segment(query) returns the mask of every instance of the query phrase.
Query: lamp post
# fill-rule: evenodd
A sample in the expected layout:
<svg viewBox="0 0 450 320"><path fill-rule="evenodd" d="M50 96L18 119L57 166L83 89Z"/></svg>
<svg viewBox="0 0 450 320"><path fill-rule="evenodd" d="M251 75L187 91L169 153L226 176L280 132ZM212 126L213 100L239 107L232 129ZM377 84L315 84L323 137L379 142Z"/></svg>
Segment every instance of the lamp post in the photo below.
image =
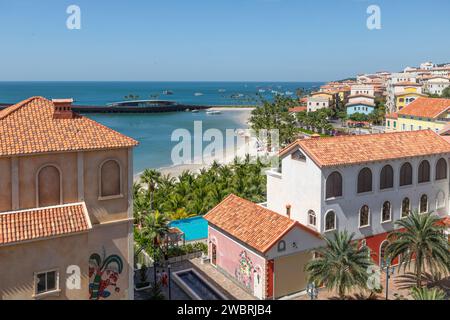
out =
<svg viewBox="0 0 450 320"><path fill-rule="evenodd" d="M390 275L394 273L395 271L395 267L393 266L391 266L391 261L389 258L387 261L383 260L381 262L381 270L386 272L386 282L385 295L386 293L385 299L388 300L389 287L389 283Z"/></svg>
<svg viewBox="0 0 450 320"><path fill-rule="evenodd" d="M318 298L318 290L315 285L314 283L308 283L307 288L307 293L311 300L314 300Z"/></svg>
<svg viewBox="0 0 450 320"><path fill-rule="evenodd" d="M169 300L171 300L171 266L169 263L168 268L168 288Z"/></svg>

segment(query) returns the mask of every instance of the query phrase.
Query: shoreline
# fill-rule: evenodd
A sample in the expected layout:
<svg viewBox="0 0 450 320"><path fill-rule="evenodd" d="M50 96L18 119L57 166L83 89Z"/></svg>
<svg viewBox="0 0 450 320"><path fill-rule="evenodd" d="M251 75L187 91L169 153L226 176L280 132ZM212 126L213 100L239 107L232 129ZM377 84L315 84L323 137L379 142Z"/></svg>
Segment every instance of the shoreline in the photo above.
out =
<svg viewBox="0 0 450 320"><path fill-rule="evenodd" d="M248 123L251 115L251 111L255 108L245 107L214 107L209 110L237 111L241 111L238 121L241 127L236 128L237 132L240 132L237 142L232 147L220 149L217 153L224 154L224 156L217 155L213 156L206 156L202 159L194 159L193 163L173 165L156 168L163 176L168 174L172 177L177 177L184 171L189 171L193 173L197 173L202 169L210 167L214 160L223 165L231 163L236 156L243 158L247 153L251 154L251 150L255 150L254 144L256 143L256 139L252 138L245 138L246 135L242 131L250 129ZM138 182L143 171L140 172L133 175L133 181ZM202 163L196 163L199 161L203 160Z"/></svg>

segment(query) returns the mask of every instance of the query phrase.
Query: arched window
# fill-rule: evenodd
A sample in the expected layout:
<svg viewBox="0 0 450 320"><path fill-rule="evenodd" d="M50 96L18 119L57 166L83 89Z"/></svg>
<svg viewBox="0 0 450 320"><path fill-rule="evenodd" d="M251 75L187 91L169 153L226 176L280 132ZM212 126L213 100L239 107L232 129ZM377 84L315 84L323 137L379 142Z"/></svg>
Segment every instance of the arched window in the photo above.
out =
<svg viewBox="0 0 450 320"><path fill-rule="evenodd" d="M370 169L366 167L361 170L358 175L358 182L357 191L358 193L362 193L372 191L372 173Z"/></svg>
<svg viewBox="0 0 450 320"><path fill-rule="evenodd" d="M316 215L314 211L313 210L309 210L308 213L308 224L312 226L316 226Z"/></svg>
<svg viewBox="0 0 450 320"><path fill-rule="evenodd" d="M410 213L410 202L409 198L404 198L402 202L401 215L402 218L407 217Z"/></svg>
<svg viewBox="0 0 450 320"><path fill-rule="evenodd" d="M412 183L412 168L411 164L407 162L408 163L403 164L400 170L400 186L411 185Z"/></svg>
<svg viewBox="0 0 450 320"><path fill-rule="evenodd" d="M286 244L284 240L282 240L278 242L278 251L281 252L286 250Z"/></svg>
<svg viewBox="0 0 450 320"><path fill-rule="evenodd" d="M420 213L424 213L428 212L428 198L425 194L421 196L420 201L419 211Z"/></svg>
<svg viewBox="0 0 450 320"><path fill-rule="evenodd" d="M420 164L418 170L418 183L430 182L430 165L428 161L427 160L423 160Z"/></svg>
<svg viewBox="0 0 450 320"><path fill-rule="evenodd" d="M370 211L368 206L366 205L365 205L361 207L359 215L359 227L365 227L370 225Z"/></svg>
<svg viewBox="0 0 450 320"><path fill-rule="evenodd" d="M121 182L121 168L119 163L115 160L108 160L103 162L100 168L100 197L105 197L118 196L122 195Z"/></svg>
<svg viewBox="0 0 450 320"><path fill-rule="evenodd" d="M447 177L447 163L445 159L441 158L442 159L439 159L436 165L436 180L440 180L448 178Z"/></svg>
<svg viewBox="0 0 450 320"><path fill-rule="evenodd" d="M440 209L445 207L445 195L443 191L439 191L436 197L436 209Z"/></svg>
<svg viewBox="0 0 450 320"><path fill-rule="evenodd" d="M334 211L330 211L326 214L325 219L325 231L331 231L336 229L336 216Z"/></svg>
<svg viewBox="0 0 450 320"><path fill-rule="evenodd" d="M382 212L382 222L386 222L391 221L391 203L389 201L385 201L383 205Z"/></svg>
<svg viewBox="0 0 450 320"><path fill-rule="evenodd" d="M389 241L385 240L381 243L380 247L380 251L379 256L380 262L379 260L380 265L385 265L386 263L386 249L389 244Z"/></svg>
<svg viewBox="0 0 450 320"><path fill-rule="evenodd" d="M326 198L328 199L342 196L342 177L340 173L336 171L329 175L326 181Z"/></svg>
<svg viewBox="0 0 450 320"><path fill-rule="evenodd" d="M380 189L386 189L393 188L393 181L394 183L393 176L393 168L389 165L385 165L381 171L380 176Z"/></svg>
<svg viewBox="0 0 450 320"><path fill-rule="evenodd" d="M48 165L39 169L36 179L37 201L37 207L44 207L62 204L62 196L61 175L60 170L56 166L52 165Z"/></svg>

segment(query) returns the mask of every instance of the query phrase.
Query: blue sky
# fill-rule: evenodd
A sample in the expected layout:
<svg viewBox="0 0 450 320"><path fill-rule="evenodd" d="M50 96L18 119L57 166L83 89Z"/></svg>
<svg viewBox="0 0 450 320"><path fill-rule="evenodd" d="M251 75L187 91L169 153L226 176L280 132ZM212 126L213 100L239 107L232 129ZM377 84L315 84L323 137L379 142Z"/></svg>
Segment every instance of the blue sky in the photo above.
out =
<svg viewBox="0 0 450 320"><path fill-rule="evenodd" d="M187 81L191 80L226 81L324 81L344 78L358 73L382 70L398 70L408 65L416 65L423 61L450 62L450 44L448 40L450 33L450 1L446 0L245 0L131 0L127 1L99 0L0 0L0 80L122 80ZM81 9L82 30L67 30L66 25L66 7L76 3ZM370 30L366 29L367 7L375 3L381 7L382 30Z"/></svg>

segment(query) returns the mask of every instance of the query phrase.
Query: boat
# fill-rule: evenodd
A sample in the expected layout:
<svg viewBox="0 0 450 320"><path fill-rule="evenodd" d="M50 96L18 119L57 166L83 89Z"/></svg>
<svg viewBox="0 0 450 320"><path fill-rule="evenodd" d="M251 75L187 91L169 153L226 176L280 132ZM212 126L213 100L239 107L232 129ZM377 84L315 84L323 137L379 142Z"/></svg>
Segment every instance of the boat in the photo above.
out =
<svg viewBox="0 0 450 320"><path fill-rule="evenodd" d="M288 95L293 95L293 92L289 91L286 91L285 94Z"/></svg>
<svg viewBox="0 0 450 320"><path fill-rule="evenodd" d="M218 110L209 110L205 113L209 115L214 115L221 114L222 112Z"/></svg>
<svg viewBox="0 0 450 320"><path fill-rule="evenodd" d="M165 95L173 95L173 91L169 90L164 90L163 93Z"/></svg>
<svg viewBox="0 0 450 320"><path fill-rule="evenodd" d="M197 92L198 93L194 93L194 96L203 96L203 93Z"/></svg>
<svg viewBox="0 0 450 320"><path fill-rule="evenodd" d="M199 110L198 109L194 109L190 112L195 113L199 113Z"/></svg>
<svg viewBox="0 0 450 320"><path fill-rule="evenodd" d="M220 89L217 91L221 93L226 92L226 89Z"/></svg>
<svg viewBox="0 0 450 320"><path fill-rule="evenodd" d="M264 93L267 91L264 89L259 89L258 92L260 93Z"/></svg>

